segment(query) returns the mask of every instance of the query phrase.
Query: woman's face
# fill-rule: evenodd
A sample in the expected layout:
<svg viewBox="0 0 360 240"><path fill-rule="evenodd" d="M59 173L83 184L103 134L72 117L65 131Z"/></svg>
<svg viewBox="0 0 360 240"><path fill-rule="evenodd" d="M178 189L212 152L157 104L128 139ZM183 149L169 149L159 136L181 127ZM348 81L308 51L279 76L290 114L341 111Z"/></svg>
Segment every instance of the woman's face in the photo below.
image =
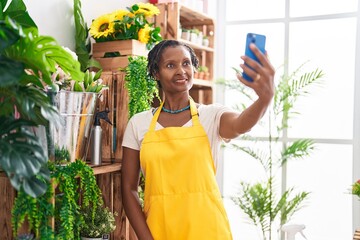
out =
<svg viewBox="0 0 360 240"><path fill-rule="evenodd" d="M159 71L156 75L156 77L160 82L162 87L165 92L181 92L190 90L192 86L193 71L194 71L191 60L190 52L183 46L177 46L173 47L169 46L164 50L160 59L159 66Z"/></svg>

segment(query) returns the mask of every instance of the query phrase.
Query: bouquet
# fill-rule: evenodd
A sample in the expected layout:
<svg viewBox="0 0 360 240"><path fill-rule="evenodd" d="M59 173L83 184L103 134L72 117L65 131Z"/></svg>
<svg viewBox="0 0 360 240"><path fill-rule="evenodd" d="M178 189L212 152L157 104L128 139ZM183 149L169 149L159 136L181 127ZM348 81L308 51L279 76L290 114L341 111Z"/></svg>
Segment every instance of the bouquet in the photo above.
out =
<svg viewBox="0 0 360 240"><path fill-rule="evenodd" d="M89 33L96 42L101 42L119 40L125 40L134 39L146 44L147 48L150 49L158 42L162 40L159 27L153 27L154 24L149 22L148 19L160 13L159 9L155 5L148 3L139 3L131 6L130 8L117 10L111 13L102 15L93 21L90 27Z"/></svg>

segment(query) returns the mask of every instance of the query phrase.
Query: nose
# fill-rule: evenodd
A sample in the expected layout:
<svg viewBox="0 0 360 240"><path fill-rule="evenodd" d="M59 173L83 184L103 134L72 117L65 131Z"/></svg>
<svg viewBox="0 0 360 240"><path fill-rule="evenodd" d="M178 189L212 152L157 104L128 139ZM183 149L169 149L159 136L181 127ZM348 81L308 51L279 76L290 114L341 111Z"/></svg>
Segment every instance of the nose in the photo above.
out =
<svg viewBox="0 0 360 240"><path fill-rule="evenodd" d="M182 74L186 73L186 72L185 68L181 65L180 65L177 70L177 74Z"/></svg>

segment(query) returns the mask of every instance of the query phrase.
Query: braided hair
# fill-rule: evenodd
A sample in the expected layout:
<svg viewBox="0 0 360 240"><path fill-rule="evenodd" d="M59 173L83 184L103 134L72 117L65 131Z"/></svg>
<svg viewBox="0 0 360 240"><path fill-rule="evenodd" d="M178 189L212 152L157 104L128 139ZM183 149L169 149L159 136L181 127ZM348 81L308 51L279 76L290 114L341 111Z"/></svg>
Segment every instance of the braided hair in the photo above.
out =
<svg viewBox="0 0 360 240"><path fill-rule="evenodd" d="M197 69L199 66L199 61L194 51L191 47L184 43L180 42L176 40L163 40L157 44L152 48L148 54L148 62L147 66L149 75L155 78L156 73L158 73L159 69L159 65L158 65L163 52L166 48L171 47L182 46L186 48L189 52L191 57L191 61L194 68Z"/></svg>

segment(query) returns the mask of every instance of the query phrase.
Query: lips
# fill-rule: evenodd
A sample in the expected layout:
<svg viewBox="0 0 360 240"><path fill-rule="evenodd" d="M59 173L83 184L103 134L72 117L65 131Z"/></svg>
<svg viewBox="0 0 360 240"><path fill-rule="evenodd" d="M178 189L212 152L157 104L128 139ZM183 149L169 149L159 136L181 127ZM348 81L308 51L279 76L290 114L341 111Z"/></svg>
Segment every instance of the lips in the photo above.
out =
<svg viewBox="0 0 360 240"><path fill-rule="evenodd" d="M178 83L183 83L187 81L187 79L179 79L174 82Z"/></svg>
<svg viewBox="0 0 360 240"><path fill-rule="evenodd" d="M189 80L186 78L179 78L174 81L177 83L184 83Z"/></svg>

